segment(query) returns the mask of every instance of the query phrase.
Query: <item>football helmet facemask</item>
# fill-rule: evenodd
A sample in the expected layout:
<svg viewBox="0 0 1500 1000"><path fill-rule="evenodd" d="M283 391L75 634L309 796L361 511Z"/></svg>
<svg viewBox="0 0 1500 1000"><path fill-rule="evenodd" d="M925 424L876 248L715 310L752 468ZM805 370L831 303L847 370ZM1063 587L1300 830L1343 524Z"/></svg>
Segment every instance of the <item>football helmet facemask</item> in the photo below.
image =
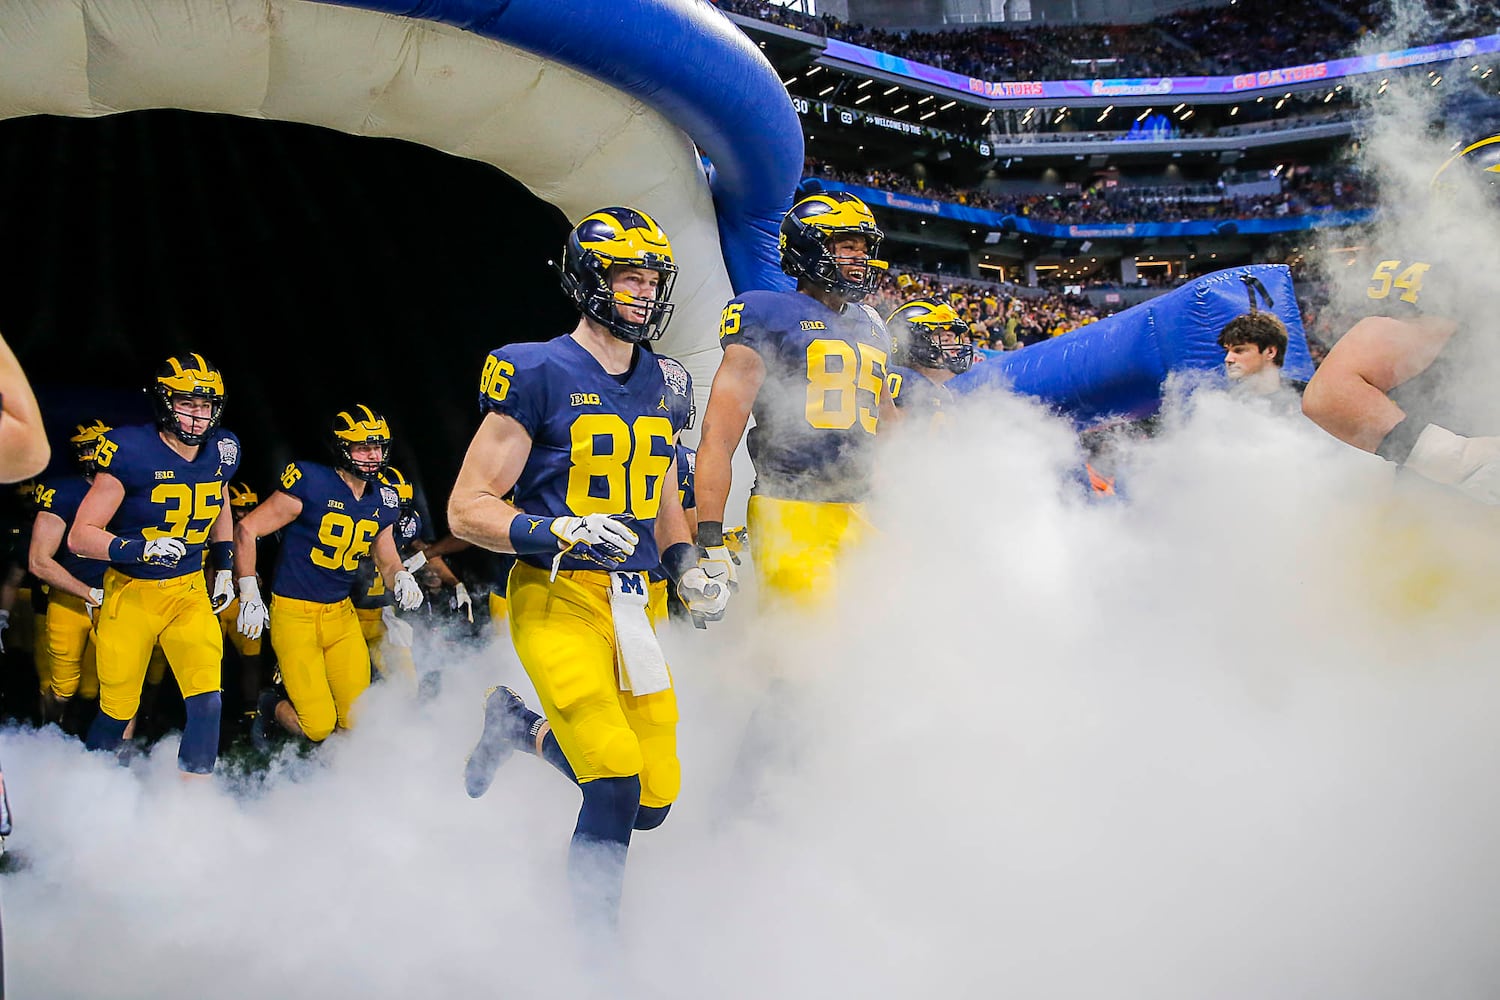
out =
<svg viewBox="0 0 1500 1000"><path fill-rule="evenodd" d="M153 384L147 388L159 428L191 446L201 445L219 425L225 401L224 381L218 369L197 352L179 357L168 358L159 368ZM205 417L178 411L177 406L205 399L209 405L209 414Z"/></svg>
<svg viewBox="0 0 1500 1000"><path fill-rule="evenodd" d="M93 423L77 425L77 432L69 439L74 451L76 459L86 478L92 479L97 471L97 465L95 460L99 437L113 429L98 418Z"/></svg>
<svg viewBox="0 0 1500 1000"><path fill-rule="evenodd" d="M333 454L335 465L368 482L377 481L389 458L391 437L387 421L365 404L357 404L337 413L333 419L329 439L329 447ZM379 445L379 459L354 460L353 449L361 444Z"/></svg>
<svg viewBox="0 0 1500 1000"><path fill-rule="evenodd" d="M391 488L395 492L402 514L410 511L414 501L414 488L412 484L399 469L393 466L386 466L379 475L379 482Z"/></svg>
<svg viewBox="0 0 1500 1000"><path fill-rule="evenodd" d="M669 240L656 222L646 214L626 207L609 207L590 214L571 231L566 242L560 274L563 289L585 316L607 329L613 336L633 344L657 340L668 326L674 307L669 301L677 272ZM644 299L613 287L611 272L615 267L642 268L658 274L654 298Z"/></svg>
<svg viewBox="0 0 1500 1000"><path fill-rule="evenodd" d="M950 305L929 299L919 299L904 304L892 313L886 323L894 341L898 359L904 364L931 369L945 369L956 374L967 371L973 363L974 349L972 344L959 341L943 344L940 337L946 330L960 339L968 333L969 325Z"/></svg>
<svg viewBox="0 0 1500 1000"><path fill-rule="evenodd" d="M876 288L880 273L889 266L878 258L883 234L864 202L848 192L824 192L799 200L784 218L780 228L779 245L782 271L853 303L861 301ZM866 257L836 257L831 246L838 238L847 236L862 236L866 244ZM840 267L854 264L863 265L863 274L857 281L846 277Z"/></svg>

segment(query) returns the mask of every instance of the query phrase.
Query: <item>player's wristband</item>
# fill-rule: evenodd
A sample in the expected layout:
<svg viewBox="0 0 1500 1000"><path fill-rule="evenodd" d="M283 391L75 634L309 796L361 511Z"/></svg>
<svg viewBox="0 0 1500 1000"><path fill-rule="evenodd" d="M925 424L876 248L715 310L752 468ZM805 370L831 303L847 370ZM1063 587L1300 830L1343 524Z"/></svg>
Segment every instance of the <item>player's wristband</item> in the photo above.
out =
<svg viewBox="0 0 1500 1000"><path fill-rule="evenodd" d="M518 513L513 519L509 528L509 538L516 555L552 555L557 553L560 548L558 536L552 532L553 517L536 517Z"/></svg>
<svg viewBox="0 0 1500 1000"><path fill-rule="evenodd" d="M722 521L700 521L697 530L697 545L703 548L720 547L725 545Z"/></svg>
<svg viewBox="0 0 1500 1000"><path fill-rule="evenodd" d="M110 542L108 550L109 561L113 563L139 563L143 561L144 555L144 542L139 539L128 539L117 536Z"/></svg>
<svg viewBox="0 0 1500 1000"><path fill-rule="evenodd" d="M234 545L233 541L222 541L210 542L208 547L212 566L218 571L233 571Z"/></svg>
<svg viewBox="0 0 1500 1000"><path fill-rule="evenodd" d="M1382 440L1375 453L1380 457L1397 464L1404 464L1422 433L1428 425L1409 418L1403 418Z"/></svg>
<svg viewBox="0 0 1500 1000"><path fill-rule="evenodd" d="M669 546L661 555L661 565L671 580L675 583L690 569L698 565L698 554L696 546L687 542L680 542Z"/></svg>

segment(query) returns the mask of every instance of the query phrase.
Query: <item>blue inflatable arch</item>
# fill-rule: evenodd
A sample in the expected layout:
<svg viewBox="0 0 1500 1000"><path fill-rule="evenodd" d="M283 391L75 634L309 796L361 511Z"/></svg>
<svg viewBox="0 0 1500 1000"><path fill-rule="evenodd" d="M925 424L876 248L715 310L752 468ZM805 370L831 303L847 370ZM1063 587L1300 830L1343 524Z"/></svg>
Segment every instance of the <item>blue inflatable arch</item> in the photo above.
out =
<svg viewBox="0 0 1500 1000"><path fill-rule="evenodd" d="M801 173L801 129L780 80L756 47L712 6L699 0L406 0L339 4L317 0L9 0L0 7L0 119L30 115L94 116L169 107L313 124L357 135L398 138L492 164L574 220L605 204L629 204L654 214L672 238L681 271L676 287L677 314L661 346L694 372L701 403L718 360L716 325L724 302L737 291L786 286L776 261L775 232ZM464 212L418 176L385 198L428 200L434 212ZM413 246L413 259L440 259L444 248ZM712 182L702 167L698 147L715 164Z"/></svg>

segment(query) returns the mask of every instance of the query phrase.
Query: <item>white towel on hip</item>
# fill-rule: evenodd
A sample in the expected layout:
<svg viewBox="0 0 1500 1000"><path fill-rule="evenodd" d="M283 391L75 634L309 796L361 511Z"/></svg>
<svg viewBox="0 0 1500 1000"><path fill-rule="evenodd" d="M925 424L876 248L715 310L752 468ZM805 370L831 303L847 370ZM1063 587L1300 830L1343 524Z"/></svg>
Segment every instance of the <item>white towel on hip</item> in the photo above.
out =
<svg viewBox="0 0 1500 1000"><path fill-rule="evenodd" d="M637 572L611 572L611 609L615 631L617 669L620 689L637 697L666 690L672 686L665 659L647 613L649 592L645 574Z"/></svg>

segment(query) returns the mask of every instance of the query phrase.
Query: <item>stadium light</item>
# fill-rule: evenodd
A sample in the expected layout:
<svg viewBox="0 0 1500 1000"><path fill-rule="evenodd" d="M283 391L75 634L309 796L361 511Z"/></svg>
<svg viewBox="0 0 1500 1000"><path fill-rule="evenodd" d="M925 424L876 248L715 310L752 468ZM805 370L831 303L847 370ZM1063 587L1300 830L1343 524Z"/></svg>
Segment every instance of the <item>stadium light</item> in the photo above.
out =
<svg viewBox="0 0 1500 1000"><path fill-rule="evenodd" d="M951 108L956 105L957 101L955 100L950 100L949 102L941 106L938 110L947 110Z"/></svg>
<svg viewBox="0 0 1500 1000"><path fill-rule="evenodd" d="M872 95L867 94L857 99L854 103L857 106L871 99Z"/></svg>
<svg viewBox="0 0 1500 1000"><path fill-rule="evenodd" d="M1185 103L1181 103L1174 108L1172 113L1177 113L1183 110L1184 107L1186 106Z"/></svg>
<svg viewBox="0 0 1500 1000"><path fill-rule="evenodd" d="M873 84L873 79L867 79L858 85L857 89L863 89Z"/></svg>
<svg viewBox="0 0 1500 1000"><path fill-rule="evenodd" d="M785 86L788 86L792 83L800 79L800 75L795 75L787 80L782 81Z"/></svg>
<svg viewBox="0 0 1500 1000"><path fill-rule="evenodd" d="M981 123L982 126L989 124L992 119L993 119L994 113L993 109L988 112L984 118Z"/></svg>
<svg viewBox="0 0 1500 1000"><path fill-rule="evenodd" d="M815 74L821 71L823 67L815 65L809 68L806 75L810 76Z"/></svg>
<svg viewBox="0 0 1500 1000"><path fill-rule="evenodd" d="M934 99L933 95L928 95L920 99L917 103L919 106L925 104L930 101Z"/></svg>
<svg viewBox="0 0 1500 1000"><path fill-rule="evenodd" d="M1432 80L1431 86L1435 87L1443 81L1443 77L1439 75Z"/></svg>
<svg viewBox="0 0 1500 1000"><path fill-rule="evenodd" d="M919 121L924 121L933 116L938 112L935 111L930 111L920 116Z"/></svg>
<svg viewBox="0 0 1500 1000"><path fill-rule="evenodd" d="M1150 115L1154 109L1149 107L1136 118L1136 122L1140 122Z"/></svg>
<svg viewBox="0 0 1500 1000"><path fill-rule="evenodd" d="M896 109L891 114L899 114L909 108L911 104L904 104Z"/></svg>
<svg viewBox="0 0 1500 1000"><path fill-rule="evenodd" d="M819 97L825 96L831 92L836 88L836 85L830 85L819 92Z"/></svg>
<svg viewBox="0 0 1500 1000"><path fill-rule="evenodd" d="M900 89L899 86L892 86L883 92L882 96L888 96Z"/></svg>
<svg viewBox="0 0 1500 1000"><path fill-rule="evenodd" d="M1230 117L1236 116L1240 110L1240 106L1234 106L1230 112Z"/></svg>

